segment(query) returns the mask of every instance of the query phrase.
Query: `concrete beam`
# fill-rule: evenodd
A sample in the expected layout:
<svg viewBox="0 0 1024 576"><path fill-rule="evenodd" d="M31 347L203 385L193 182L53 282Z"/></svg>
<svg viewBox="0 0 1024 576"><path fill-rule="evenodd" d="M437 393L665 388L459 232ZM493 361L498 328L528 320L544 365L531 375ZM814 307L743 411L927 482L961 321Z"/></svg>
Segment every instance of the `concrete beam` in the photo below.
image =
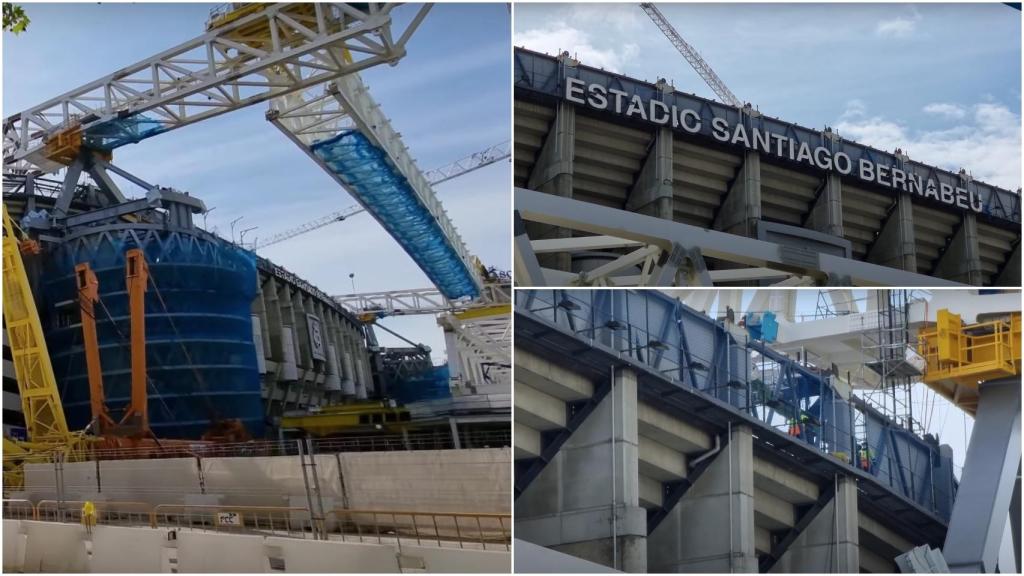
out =
<svg viewBox="0 0 1024 576"><path fill-rule="evenodd" d="M873 518L862 513L858 513L858 524L860 528L860 537L861 547L871 550L880 557L885 558L895 567L894 562L895 557L914 548L915 544Z"/></svg>
<svg viewBox="0 0 1024 576"><path fill-rule="evenodd" d="M672 219L674 214L673 199L673 132L669 127L658 128L641 170L627 196L625 209L660 218Z"/></svg>
<svg viewBox="0 0 1024 576"><path fill-rule="evenodd" d="M821 492L815 483L781 467L760 458L755 458L753 465L754 481L757 488L792 504L811 504L817 500Z"/></svg>
<svg viewBox="0 0 1024 576"><path fill-rule="evenodd" d="M522 383L566 402L585 400L593 395L594 387L592 382L576 373L544 358L521 349L517 349L514 358L515 379L516 383Z"/></svg>
<svg viewBox="0 0 1024 576"><path fill-rule="evenodd" d="M896 200L896 204L882 224L878 235L868 249L866 257L867 261L904 270L910 272L917 272L916 247L912 201L909 193L900 193Z"/></svg>
<svg viewBox="0 0 1024 576"><path fill-rule="evenodd" d="M997 276L993 281L993 285L997 286L1016 287L1021 287L1021 240L1018 238L1003 267Z"/></svg>
<svg viewBox="0 0 1024 576"><path fill-rule="evenodd" d="M958 282L978 286L982 285L982 267L977 232L977 222L976 215L969 213L965 213L962 218L961 224L943 253L939 256L933 271L933 275Z"/></svg>
<svg viewBox="0 0 1024 576"><path fill-rule="evenodd" d="M638 419L639 433L664 445L685 454L708 451L713 445L713 437L704 431L656 409L651 405L641 402L638 406Z"/></svg>
<svg viewBox="0 0 1024 576"><path fill-rule="evenodd" d="M788 530L796 524L796 513L792 504L772 494L759 489L755 488L754 507L756 524L770 531Z"/></svg>
<svg viewBox="0 0 1024 576"><path fill-rule="evenodd" d="M755 546L754 496L752 437L750 427L739 426L731 430L731 439L687 492L649 536L649 564L651 572L756 572L758 568Z"/></svg>
<svg viewBox="0 0 1024 576"><path fill-rule="evenodd" d="M540 433L537 429L532 428L517 420L514 423L514 454L515 459L533 458L541 456L541 444Z"/></svg>
<svg viewBox="0 0 1024 576"><path fill-rule="evenodd" d="M761 217L761 175L759 154L755 151L746 151L743 156L743 162L738 169L727 194L719 208L712 227L713 229L725 232L754 238L757 234L756 226Z"/></svg>
<svg viewBox="0 0 1024 576"><path fill-rule="evenodd" d="M639 435L639 473L662 482L668 482L680 480L687 476L687 459L685 455L650 438Z"/></svg>
<svg viewBox="0 0 1024 576"><path fill-rule="evenodd" d="M514 404L514 417L515 421L540 431L557 429L566 427L566 412L565 403L552 396L527 385L516 382Z"/></svg>
<svg viewBox="0 0 1024 576"><path fill-rule="evenodd" d="M641 473L639 477L639 504L645 508L658 508L663 505L664 491L662 482Z"/></svg>

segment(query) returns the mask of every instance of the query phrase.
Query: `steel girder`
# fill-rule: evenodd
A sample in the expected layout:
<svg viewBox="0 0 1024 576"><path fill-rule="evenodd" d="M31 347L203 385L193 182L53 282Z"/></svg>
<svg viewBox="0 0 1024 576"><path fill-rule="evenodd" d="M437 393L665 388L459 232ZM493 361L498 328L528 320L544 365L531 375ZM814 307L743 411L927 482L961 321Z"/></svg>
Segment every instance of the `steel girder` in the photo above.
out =
<svg viewBox="0 0 1024 576"><path fill-rule="evenodd" d="M359 131L371 145L384 153L388 162L407 182L415 194L417 200L433 219L444 236L445 241L461 262L462 266L479 289L483 282L473 257L469 252L426 177L413 160L399 134L392 126L357 74L349 74L333 80L323 91L295 91L273 100L267 118L379 221L384 224L380 214L367 205L345 177L329 167L311 148L315 143L326 140L346 131Z"/></svg>
<svg viewBox="0 0 1024 576"><path fill-rule="evenodd" d="M427 288L369 293L340 295L333 298L336 302L359 313L373 313L388 316L419 314L434 314L483 308L497 304L508 304L511 300L511 285L507 283L488 283L483 285L481 296L478 300L467 302L451 301L435 288Z"/></svg>
<svg viewBox="0 0 1024 576"><path fill-rule="evenodd" d="M697 255L690 258L692 271L699 273L703 265L701 256L715 258L758 268L778 269L802 276L811 276L821 283L863 286L961 286L953 282L848 258L804 250L769 242L707 229L521 188L514 188L514 207L522 219L565 228L589 234L597 234L659 247L668 254L679 246ZM517 242L517 250L524 250L523 244ZM524 255L516 258L529 259Z"/></svg>
<svg viewBox="0 0 1024 576"><path fill-rule="evenodd" d="M46 172L57 171L62 165L43 156L46 138L62 130L80 127L85 134L106 123L144 114L160 123L160 133L298 90L383 63L394 63L405 55L405 45L429 8L423 6L397 40L393 40L391 12L397 5L380 3L360 5L337 3L329 4L271 3L253 13L216 27L202 35L5 119L4 124L4 162L29 170L33 165ZM348 60L338 57L344 50L353 56ZM266 75L273 69L274 80Z"/></svg>

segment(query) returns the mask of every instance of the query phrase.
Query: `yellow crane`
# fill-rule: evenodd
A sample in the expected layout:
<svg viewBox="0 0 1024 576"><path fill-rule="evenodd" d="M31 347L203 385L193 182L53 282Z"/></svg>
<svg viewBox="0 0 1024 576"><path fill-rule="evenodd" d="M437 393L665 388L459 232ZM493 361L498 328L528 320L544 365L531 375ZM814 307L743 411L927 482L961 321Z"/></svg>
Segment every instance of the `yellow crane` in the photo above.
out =
<svg viewBox="0 0 1024 576"><path fill-rule="evenodd" d="M4 473L6 486L20 486L22 465L25 461L42 460L55 453L72 454L81 448L85 439L83 434L70 431L67 424L38 314L22 256L23 252L38 253L38 244L26 238L12 221L4 204L3 214L3 313L28 435L28 441L18 441L4 437Z"/></svg>

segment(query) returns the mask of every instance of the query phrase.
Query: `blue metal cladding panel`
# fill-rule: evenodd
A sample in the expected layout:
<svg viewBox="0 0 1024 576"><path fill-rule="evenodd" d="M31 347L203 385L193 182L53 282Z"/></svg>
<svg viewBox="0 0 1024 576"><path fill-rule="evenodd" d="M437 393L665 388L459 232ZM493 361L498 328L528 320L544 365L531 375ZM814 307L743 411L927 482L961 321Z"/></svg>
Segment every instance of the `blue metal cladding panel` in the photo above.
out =
<svg viewBox="0 0 1024 576"><path fill-rule="evenodd" d="M391 166L382 150L372 144L359 131L349 130L329 139L313 144L310 149L320 160L347 183L362 203L400 244L448 299L477 298L479 292L470 271L449 242L434 217L430 214L406 179Z"/></svg>
<svg viewBox="0 0 1024 576"><path fill-rule="evenodd" d="M96 306L97 328L107 404L116 419L130 400L130 321L125 279L124 253L131 248L141 248L145 252L151 280L145 297L150 426L159 438L198 438L209 426L211 418L240 419L252 435L264 435L263 403L252 332L250 307L257 290L257 273L254 255L222 241L189 233L124 226L69 240L47 256L41 276L45 330L62 399L71 426L79 430L90 421L88 382L73 266L88 261L98 277L101 305Z"/></svg>

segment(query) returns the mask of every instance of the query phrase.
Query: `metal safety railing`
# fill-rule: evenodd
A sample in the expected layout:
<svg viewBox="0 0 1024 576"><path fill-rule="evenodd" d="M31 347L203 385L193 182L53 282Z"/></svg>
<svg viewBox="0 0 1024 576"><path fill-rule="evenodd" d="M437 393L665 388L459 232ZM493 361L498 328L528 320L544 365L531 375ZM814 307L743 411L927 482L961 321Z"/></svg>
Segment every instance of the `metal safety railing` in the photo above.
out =
<svg viewBox="0 0 1024 576"><path fill-rule="evenodd" d="M470 545L484 549L502 548L510 551L511 539L511 515L503 514L400 511L386 511L335 509L328 513L325 520L329 534L339 534L346 541L354 537L360 542L377 542L394 541L400 544L432 544L442 547L447 545L465 548Z"/></svg>
<svg viewBox="0 0 1024 576"><path fill-rule="evenodd" d="M161 504L155 506L140 502L97 501L92 503L95 509L95 524L209 531L227 533L345 541L426 545L463 548L511 550L511 514L337 509L329 511L321 518L302 507L242 506ZM2 508L4 519L70 523L82 523L85 501L42 500L37 503L22 499L4 499Z"/></svg>

